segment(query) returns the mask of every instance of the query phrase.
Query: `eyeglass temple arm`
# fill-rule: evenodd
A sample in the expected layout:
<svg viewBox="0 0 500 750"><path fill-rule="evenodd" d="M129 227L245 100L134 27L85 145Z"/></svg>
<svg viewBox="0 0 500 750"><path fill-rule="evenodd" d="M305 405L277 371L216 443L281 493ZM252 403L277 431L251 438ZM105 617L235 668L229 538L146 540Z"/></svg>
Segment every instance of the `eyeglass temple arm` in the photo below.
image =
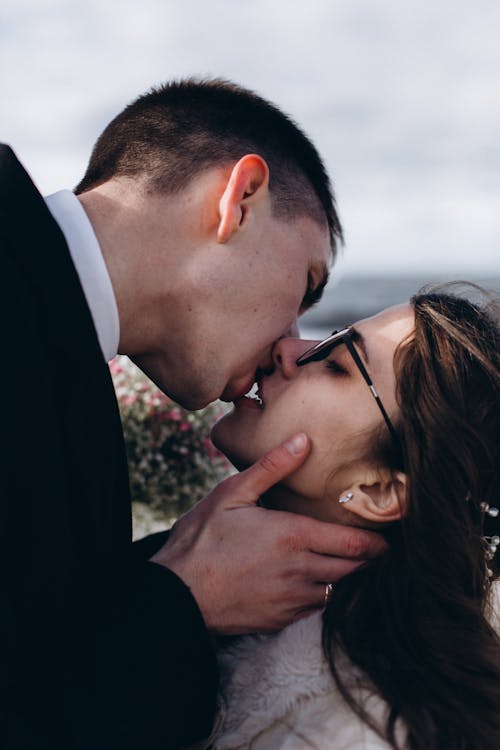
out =
<svg viewBox="0 0 500 750"><path fill-rule="evenodd" d="M340 331L335 331L327 338L311 349L303 353L296 361L296 366L301 367L311 362L324 360L328 356L332 349L336 347L339 343L344 343L345 338L349 335L347 329Z"/></svg>
<svg viewBox="0 0 500 750"><path fill-rule="evenodd" d="M370 389L393 439L400 448L400 440L383 405L372 381L351 339L350 331L348 329L342 332L334 332L331 337L332 339L332 346L325 345L326 341L322 342L321 348L316 353L312 352L308 354L307 352L296 360L296 366L301 367L313 361L320 361L326 358L332 349L338 344L345 343L365 381ZM337 341L336 334L339 334Z"/></svg>
<svg viewBox="0 0 500 750"><path fill-rule="evenodd" d="M399 444L399 438L385 409L370 377L360 357L351 340L347 336L345 342L351 354L356 362L357 366L370 389L375 399L393 439Z"/></svg>

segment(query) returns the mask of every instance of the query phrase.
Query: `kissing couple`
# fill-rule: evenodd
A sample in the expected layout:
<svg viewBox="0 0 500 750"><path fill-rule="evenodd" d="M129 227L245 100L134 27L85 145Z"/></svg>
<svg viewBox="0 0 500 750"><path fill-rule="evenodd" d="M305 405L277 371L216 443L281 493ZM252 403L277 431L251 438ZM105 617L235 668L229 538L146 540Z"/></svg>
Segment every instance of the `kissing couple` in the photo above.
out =
<svg viewBox="0 0 500 750"><path fill-rule="evenodd" d="M4 359L1 518L1 599L0 734L4 750L110 750L202 747L272 749L497 748L500 744L500 646L493 611L499 537L499 329L497 308L447 289L423 291L408 302L313 343L297 338L297 318L320 298L343 235L329 180L317 149L289 117L256 94L226 81L190 79L155 88L126 107L101 133L78 188L42 198L9 146L0 147L1 255L6 281L1 299ZM119 352L128 355L172 400L196 410L221 397L235 406L214 428L213 440L241 471L220 484L167 532L132 543L128 476L120 419L107 362ZM257 381L261 404L244 398Z"/></svg>

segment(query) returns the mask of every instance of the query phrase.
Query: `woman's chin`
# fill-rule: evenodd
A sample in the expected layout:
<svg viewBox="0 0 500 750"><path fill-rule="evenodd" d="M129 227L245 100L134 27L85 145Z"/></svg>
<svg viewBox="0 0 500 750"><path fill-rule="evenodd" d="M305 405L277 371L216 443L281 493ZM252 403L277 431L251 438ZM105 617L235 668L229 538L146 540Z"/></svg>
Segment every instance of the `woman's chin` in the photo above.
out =
<svg viewBox="0 0 500 750"><path fill-rule="evenodd" d="M232 420L230 418L234 412L231 412L217 421L212 428L210 436L212 442L217 449L226 456L226 457L233 465L237 470L241 471L249 467L252 462L249 458L242 455L238 448L239 445L242 441L242 436L240 431L236 430Z"/></svg>
<svg viewBox="0 0 500 750"><path fill-rule="evenodd" d="M219 450L223 453L233 466L239 471L243 471L249 467L252 462L238 454L233 450L229 448L217 446Z"/></svg>
<svg viewBox="0 0 500 750"><path fill-rule="evenodd" d="M212 429L210 437L213 444L229 461L238 471L242 471L247 468L252 463L246 460L234 450L234 446L231 445L230 435L226 435L222 425L218 421Z"/></svg>

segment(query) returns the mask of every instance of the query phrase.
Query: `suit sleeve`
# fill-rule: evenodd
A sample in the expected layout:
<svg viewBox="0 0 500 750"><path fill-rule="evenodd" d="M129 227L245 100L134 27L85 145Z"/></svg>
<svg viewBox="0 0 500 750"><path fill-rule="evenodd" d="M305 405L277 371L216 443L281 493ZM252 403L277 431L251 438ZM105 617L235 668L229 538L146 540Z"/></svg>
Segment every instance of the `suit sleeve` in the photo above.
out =
<svg viewBox="0 0 500 750"><path fill-rule="evenodd" d="M211 729L216 706L217 674L213 645L195 600L186 586L172 571L154 563L135 563L131 584L127 626L122 632L130 642L114 641L119 646L114 663L120 665L121 678L127 686L134 717L127 729L127 741L134 737L131 747L156 747L159 741L166 747L182 747L209 734ZM122 700L114 702L118 722L123 715ZM120 679L115 665L112 682L115 686ZM125 656L132 647L130 659ZM114 642L111 631L109 642Z"/></svg>
<svg viewBox="0 0 500 750"><path fill-rule="evenodd" d="M149 535L133 543L132 548L133 557L137 562L148 561L167 541L171 530L166 530Z"/></svg>
<svg viewBox="0 0 500 750"><path fill-rule="evenodd" d="M119 452L114 444L108 393L102 386L101 372L88 365L85 347L62 328L68 313L63 309L45 321L33 300L35 293L43 298L46 287L34 288L6 261L2 267L9 281L0 298L0 329L2 336L3 359L0 368L0 385L3 398L0 461L0 722L3 747L10 749L43 747L85 750L151 750L180 748L210 733L215 707L217 671L211 639L192 593L173 572L147 561L149 550L162 539L151 540L135 550L130 541L130 507Z"/></svg>

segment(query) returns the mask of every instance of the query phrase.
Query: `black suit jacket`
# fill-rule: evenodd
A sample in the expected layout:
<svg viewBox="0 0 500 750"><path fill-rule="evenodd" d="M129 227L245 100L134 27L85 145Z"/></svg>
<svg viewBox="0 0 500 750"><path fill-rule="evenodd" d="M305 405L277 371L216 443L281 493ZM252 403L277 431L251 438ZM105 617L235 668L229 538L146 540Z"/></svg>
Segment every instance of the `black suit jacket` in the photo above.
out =
<svg viewBox="0 0 500 750"><path fill-rule="evenodd" d="M0 263L2 283L0 294L0 398L0 654L0 747L6 750L133 748L137 750L181 747L209 732L214 710L217 675L210 639L190 590L171 572L146 560L155 545L142 545L133 552L128 477L121 425L112 382L98 342L92 319L63 235L31 181L8 146L0 146Z"/></svg>

